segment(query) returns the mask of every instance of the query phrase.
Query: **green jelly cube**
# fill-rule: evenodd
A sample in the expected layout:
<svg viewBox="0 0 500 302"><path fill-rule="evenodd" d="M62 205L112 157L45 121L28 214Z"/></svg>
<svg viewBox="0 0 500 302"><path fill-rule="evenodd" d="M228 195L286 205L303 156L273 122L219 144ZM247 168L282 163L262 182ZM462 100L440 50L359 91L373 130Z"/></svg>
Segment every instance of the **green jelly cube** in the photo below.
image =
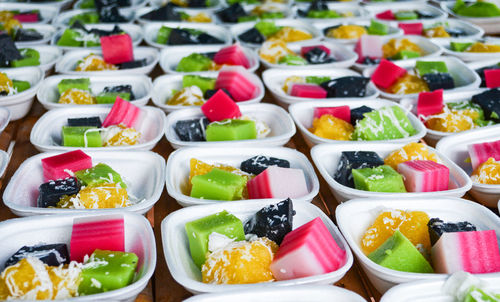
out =
<svg viewBox="0 0 500 302"><path fill-rule="evenodd" d="M258 20L258 16L255 16L250 15L246 16L242 16L238 17L237 21L238 23L245 22L254 21Z"/></svg>
<svg viewBox="0 0 500 302"><path fill-rule="evenodd" d="M285 16L283 12L263 12L260 16L261 19L278 19L285 18Z"/></svg>
<svg viewBox="0 0 500 302"><path fill-rule="evenodd" d="M331 80L331 78L327 76L306 76L305 81L306 79L306 83L311 84L315 84L319 85L323 83Z"/></svg>
<svg viewBox="0 0 500 302"><path fill-rule="evenodd" d="M371 20L370 25L367 29L369 35L386 35L388 34L389 26L386 24L380 22L374 21L376 20Z"/></svg>
<svg viewBox="0 0 500 302"><path fill-rule="evenodd" d="M500 8L492 2L480 1L475 2L470 5L465 5L462 0L457 2L453 10L459 15L471 17L493 17L500 16Z"/></svg>
<svg viewBox="0 0 500 302"><path fill-rule="evenodd" d="M318 18L322 19L331 18L339 18L343 16L336 11L332 10L309 10L307 13L307 17L310 18Z"/></svg>
<svg viewBox="0 0 500 302"><path fill-rule="evenodd" d="M88 295L105 292L122 288L132 283L139 260L136 254L126 252L102 250L96 249L85 264L81 274L81 281L78 288L79 295Z"/></svg>
<svg viewBox="0 0 500 302"><path fill-rule="evenodd" d="M213 61L205 55L198 53L194 53L182 58L176 67L176 71L181 72L189 72L204 71L208 71L212 65Z"/></svg>
<svg viewBox="0 0 500 302"><path fill-rule="evenodd" d="M77 127L63 126L62 131L62 140L63 146L76 147L102 147L101 135L96 127ZM93 132L92 129L96 129Z"/></svg>
<svg viewBox="0 0 500 302"><path fill-rule="evenodd" d="M215 168L208 173L201 175L194 176L191 181L192 187L190 195L191 197L208 199L219 200L237 200L242 199L242 193L246 183L246 178L242 176L226 171Z"/></svg>
<svg viewBox="0 0 500 302"><path fill-rule="evenodd" d="M299 56L291 54L287 54L279 59L278 63L281 64L297 66L300 66L307 65L307 61L303 58Z"/></svg>
<svg viewBox="0 0 500 302"><path fill-rule="evenodd" d="M500 302L500 294L494 294L486 291L476 286L471 286L468 290L463 302Z"/></svg>
<svg viewBox="0 0 500 302"><path fill-rule="evenodd" d="M13 60L11 63L13 68L14 67L37 66L40 65L40 55L38 51L34 49L28 48L23 48L25 49L20 49L20 54L21 54L23 58L19 60Z"/></svg>
<svg viewBox="0 0 500 302"><path fill-rule="evenodd" d="M376 167L372 168L352 169L352 173L354 180L355 188L361 190L376 192L406 192L405 186L404 184L402 175L397 172L391 167L386 165Z"/></svg>
<svg viewBox="0 0 500 302"><path fill-rule="evenodd" d="M452 51L461 52L465 51L468 47L469 47L474 43L468 42L450 42L450 48Z"/></svg>
<svg viewBox="0 0 500 302"><path fill-rule="evenodd" d="M12 80L13 84L13 88L16 89L17 93L23 92L24 91L30 88L31 86L30 82L26 81L18 80Z"/></svg>
<svg viewBox="0 0 500 302"><path fill-rule="evenodd" d="M63 32L63 33L59 39L56 44L59 46L64 46L79 47L83 46L83 41L81 41L77 40L81 38L81 33L75 30L68 28Z"/></svg>
<svg viewBox="0 0 500 302"><path fill-rule="evenodd" d="M208 250L208 241L210 234L215 233L221 234L237 241L241 241L245 239L245 236L242 221L233 215L224 210L224 211L214 214L186 223L185 227L186 233L188 237L191 256L195 264L200 267L205 263Z"/></svg>
<svg viewBox="0 0 500 302"><path fill-rule="evenodd" d="M420 76L430 73L447 73L448 69L445 62L441 61L417 61L415 67L415 68Z"/></svg>
<svg viewBox="0 0 500 302"><path fill-rule="evenodd" d="M415 134L416 132L405 112L400 107L394 106L384 107L364 114L364 118L360 120L356 123L354 134L353 136L354 140L384 140L405 138Z"/></svg>
<svg viewBox="0 0 500 302"><path fill-rule="evenodd" d="M160 44L167 44L172 28L166 27L167 26L162 26L158 31L157 35L156 42Z"/></svg>
<svg viewBox="0 0 500 302"><path fill-rule="evenodd" d="M209 124L206 129L206 141L227 141L236 140L257 139L257 132L255 122L250 120L228 119L218 122L214 122Z"/></svg>
<svg viewBox="0 0 500 302"><path fill-rule="evenodd" d="M380 265L390 269L406 272L423 273L433 273L433 269L429 263L413 244L399 231L397 231L389 238L377 249L368 255L368 258Z"/></svg>
<svg viewBox="0 0 500 302"><path fill-rule="evenodd" d="M57 87L58 87L59 94L61 95L67 90L72 88L81 90L86 91L90 91L90 79L88 78L79 78L75 79L64 79L59 82Z"/></svg>
<svg viewBox="0 0 500 302"><path fill-rule="evenodd" d="M75 175L84 185L89 186L97 186L102 184L111 183L119 184L123 188L127 188L127 185L123 181L120 174L114 170L108 165L103 163L100 163L95 166L91 168L77 171Z"/></svg>
<svg viewBox="0 0 500 302"><path fill-rule="evenodd" d="M255 24L255 28L265 37L268 37L273 35L279 31L280 29L280 27L276 26L274 22L270 21L260 21Z"/></svg>
<svg viewBox="0 0 500 302"><path fill-rule="evenodd" d="M115 101L117 96L118 96L122 99L128 101L130 101L130 93L126 92L105 92L107 93L102 93L96 96L96 100L98 104L113 104Z"/></svg>
<svg viewBox="0 0 500 302"><path fill-rule="evenodd" d="M401 60L405 59L416 58L421 56L419 52L407 50L403 50L399 52L394 56L393 55L392 59L397 60Z"/></svg>
<svg viewBox="0 0 500 302"><path fill-rule="evenodd" d="M205 77L197 75L185 75L182 80L183 88L194 86L195 86L199 87L202 91L204 94L207 90L211 90L215 88L216 78Z"/></svg>
<svg viewBox="0 0 500 302"><path fill-rule="evenodd" d="M412 11L399 11L401 12L396 12L394 15L397 21L398 20L413 20L418 19L418 14Z"/></svg>

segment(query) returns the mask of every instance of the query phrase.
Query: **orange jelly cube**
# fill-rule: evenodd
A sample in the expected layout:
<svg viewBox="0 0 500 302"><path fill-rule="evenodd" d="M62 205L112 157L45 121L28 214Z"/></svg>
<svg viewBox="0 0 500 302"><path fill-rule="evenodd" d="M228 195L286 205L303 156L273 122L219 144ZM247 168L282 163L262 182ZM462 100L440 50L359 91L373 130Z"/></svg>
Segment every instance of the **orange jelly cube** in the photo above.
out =
<svg viewBox="0 0 500 302"><path fill-rule="evenodd" d="M412 160L431 160L437 163L437 154L431 153L425 144L412 142L406 145L400 149L396 150L391 153L384 159L384 163L390 166L397 171L397 166L398 164Z"/></svg>
<svg viewBox="0 0 500 302"><path fill-rule="evenodd" d="M418 93L426 91L429 91L428 85L424 80L419 77L415 75L409 74L407 74L398 79L394 84L387 89L387 92L394 94L409 94Z"/></svg>
<svg viewBox="0 0 500 302"><path fill-rule="evenodd" d="M89 209L93 209L114 208L118 208L125 207L130 205L130 203L126 189L123 188L119 185L113 183L105 184L93 187L86 187L81 190L78 194L80 202L85 208Z"/></svg>
<svg viewBox="0 0 500 302"><path fill-rule="evenodd" d="M487 161L478 166L474 172L473 172L471 177L472 181L483 184L500 184L500 163L493 158L489 158Z"/></svg>
<svg viewBox="0 0 500 302"><path fill-rule="evenodd" d="M351 140L352 135L354 131L354 127L349 123L341 119L335 117L329 114L325 114L318 118L314 118L312 128L309 129L312 133L318 136L329 139L336 140Z"/></svg>

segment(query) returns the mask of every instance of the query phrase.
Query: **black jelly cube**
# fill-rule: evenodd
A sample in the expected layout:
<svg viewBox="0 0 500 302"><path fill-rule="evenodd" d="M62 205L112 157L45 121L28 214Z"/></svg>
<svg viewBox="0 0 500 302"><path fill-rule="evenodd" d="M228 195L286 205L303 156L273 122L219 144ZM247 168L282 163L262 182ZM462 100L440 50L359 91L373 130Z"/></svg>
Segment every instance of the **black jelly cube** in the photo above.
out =
<svg viewBox="0 0 500 302"><path fill-rule="evenodd" d="M352 125L356 125L356 122L364 118L364 114L370 112L374 110L374 109L364 105L363 106L352 109L351 110L351 123Z"/></svg>
<svg viewBox="0 0 500 302"><path fill-rule="evenodd" d="M219 89L207 89L204 94L204 98L207 100L211 98ZM225 88L221 88L228 96L232 98L232 96L229 91Z"/></svg>
<svg viewBox="0 0 500 302"><path fill-rule="evenodd" d="M155 9L141 16L141 18L142 18L155 21L182 21L181 15L176 11L174 9L175 6L170 2L168 4L157 9Z"/></svg>
<svg viewBox="0 0 500 302"><path fill-rule="evenodd" d="M236 23L238 22L238 18L242 17L247 16L247 14L241 4L237 2L228 7L216 12L216 14L223 22L232 23Z"/></svg>
<svg viewBox="0 0 500 302"><path fill-rule="evenodd" d="M500 91L497 87L493 89L490 89L479 94L472 96L472 102L479 105L483 109L486 120L492 120L498 123L500 122Z"/></svg>
<svg viewBox="0 0 500 302"><path fill-rule="evenodd" d="M335 59L331 56L324 50L318 47L315 47L304 54L304 58L311 64L324 64L328 63L335 62Z"/></svg>
<svg viewBox="0 0 500 302"><path fill-rule="evenodd" d="M217 38L206 33L201 33L197 38L199 43L202 44L222 44L225 42Z"/></svg>
<svg viewBox="0 0 500 302"><path fill-rule="evenodd" d="M96 116L96 117L73 118L68 118L68 126L77 127L82 127L87 126L101 128L102 126L100 118Z"/></svg>
<svg viewBox="0 0 500 302"><path fill-rule="evenodd" d="M181 141L205 141L205 130L210 122L207 118L202 118L198 119L185 120L177 121L174 127L176 133Z"/></svg>
<svg viewBox="0 0 500 302"><path fill-rule="evenodd" d="M69 177L64 179L52 180L46 183L41 184L39 188L39 194L37 202L38 207L42 207L44 208L54 206L59 202L62 196L66 195L70 195L77 194L80 190L80 185L78 181L75 177Z"/></svg>
<svg viewBox="0 0 500 302"><path fill-rule="evenodd" d="M290 163L286 160L273 157L269 157L261 155L258 155L244 161L240 164L240 168L242 171L256 175L260 174L262 172L270 166L276 166L286 168L290 168Z"/></svg>
<svg viewBox="0 0 500 302"><path fill-rule="evenodd" d="M370 151L342 151L334 178L337 182L343 185L354 188L354 182L352 174L352 169L367 168L371 168L379 166L384 165L384 161L377 153Z"/></svg>
<svg viewBox="0 0 500 302"><path fill-rule="evenodd" d="M115 35L122 33L123 31L119 26L115 25L112 30L106 30L94 28L89 31L89 33L92 33L100 37L106 36Z"/></svg>
<svg viewBox="0 0 500 302"><path fill-rule="evenodd" d="M344 97L364 97L366 93L366 86L369 82L369 78L362 77L356 76L348 76L335 79L320 84L327 92L327 98L337 97L335 98Z"/></svg>
<svg viewBox="0 0 500 302"><path fill-rule="evenodd" d="M147 65L147 60L145 57L144 59L136 60L119 64L119 69L127 69L138 68L143 67Z"/></svg>
<svg viewBox="0 0 500 302"><path fill-rule="evenodd" d="M433 91L439 89L451 89L455 88L454 80L453 79L449 73L427 73L422 76L422 78L427 84L430 90Z"/></svg>
<svg viewBox="0 0 500 302"><path fill-rule="evenodd" d="M131 85L119 85L115 86L108 86L104 87L103 92L104 93L114 93L112 92L119 93L129 93L130 95L130 100L135 100L135 95L133 94L132 87Z"/></svg>
<svg viewBox="0 0 500 302"><path fill-rule="evenodd" d="M15 60L19 60L23 58L16 46L14 42L9 35L5 34L0 34L0 66L6 67L10 67L10 62Z"/></svg>
<svg viewBox="0 0 500 302"><path fill-rule="evenodd" d="M273 204L265 207L260 210L245 223L244 228L245 234L254 234L260 237L266 237L280 245L286 234L292 230L293 222L293 215L295 214L292 202L289 198L276 204Z"/></svg>
<svg viewBox="0 0 500 302"><path fill-rule="evenodd" d="M21 260L28 257L33 257L37 258L46 264L50 266L58 266L62 264L69 264L69 257L68 250L66 244L61 243L59 244L38 245L32 246L23 246L5 262L5 267L13 265L17 263Z"/></svg>
<svg viewBox="0 0 500 302"><path fill-rule="evenodd" d="M119 13L119 8L117 4L113 5L107 6L101 8L98 12L99 16L99 21L103 23L122 23L127 22L127 19Z"/></svg>
<svg viewBox="0 0 500 302"><path fill-rule="evenodd" d="M184 29L174 28L173 27L168 38L167 44L170 45L177 45L194 44L198 44L198 42L197 38L188 31Z"/></svg>
<svg viewBox="0 0 500 302"><path fill-rule="evenodd" d="M239 39L244 42L249 43L260 44L264 42L265 38L256 28L252 27L252 28L244 32L238 36Z"/></svg>
<svg viewBox="0 0 500 302"><path fill-rule="evenodd" d="M322 11L329 10L329 8L326 2L322 0L315 0L309 5L308 10L309 11Z"/></svg>
<svg viewBox="0 0 500 302"><path fill-rule="evenodd" d="M20 28L16 30L14 39L16 42L33 41L39 40L43 39L43 35L33 29L26 29Z"/></svg>
<svg viewBox="0 0 500 302"><path fill-rule="evenodd" d="M431 243L433 245L435 244L443 233L452 232L459 232L476 231L476 227L472 223L465 221L454 223L446 223L442 220L438 218L431 218L428 223L428 227Z"/></svg>
<svg viewBox="0 0 500 302"><path fill-rule="evenodd" d="M202 8L207 7L207 1L205 0L188 0L188 7L197 8Z"/></svg>
<svg viewBox="0 0 500 302"><path fill-rule="evenodd" d="M500 66L498 65L491 65L493 66L489 66L485 67L475 70L477 74L478 74L481 79L481 82L480 87L486 87L486 83L484 71L486 70L493 69L500 69Z"/></svg>

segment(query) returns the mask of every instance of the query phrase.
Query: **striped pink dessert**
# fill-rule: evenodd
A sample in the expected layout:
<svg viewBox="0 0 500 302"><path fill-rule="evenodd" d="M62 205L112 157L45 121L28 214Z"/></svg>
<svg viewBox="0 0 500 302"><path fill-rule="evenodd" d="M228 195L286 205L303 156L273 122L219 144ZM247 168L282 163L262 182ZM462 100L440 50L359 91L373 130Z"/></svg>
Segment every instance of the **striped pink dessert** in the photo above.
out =
<svg viewBox="0 0 500 302"><path fill-rule="evenodd" d="M271 166L249 181L247 183L248 194L250 199L271 198L295 198L307 195L309 191L308 191L304 173L301 169L285 168L275 166Z"/></svg>
<svg viewBox="0 0 500 302"><path fill-rule="evenodd" d="M403 175L406 189L409 192L431 192L448 190L449 182L449 169L447 166L428 160L415 160L402 163L397 166L398 172Z"/></svg>
<svg viewBox="0 0 500 302"><path fill-rule="evenodd" d="M247 70L240 66L232 66L228 67L223 67L219 73L215 85L215 90L224 88L228 90L233 99L237 102L249 100L257 96L258 92L258 87L249 79L245 75L250 73Z"/></svg>
<svg viewBox="0 0 500 302"><path fill-rule="evenodd" d="M129 128L134 126L139 117L141 109L129 102L124 100L117 96L116 100L113 106L108 114L102 124L103 127L109 127L109 126L122 124Z"/></svg>
<svg viewBox="0 0 500 302"><path fill-rule="evenodd" d="M468 149L469 155L471 159L471 163L474 170L481 164L487 161L491 157L498 161L500 158L500 140L496 141L490 142L485 142L476 144L468 145Z"/></svg>

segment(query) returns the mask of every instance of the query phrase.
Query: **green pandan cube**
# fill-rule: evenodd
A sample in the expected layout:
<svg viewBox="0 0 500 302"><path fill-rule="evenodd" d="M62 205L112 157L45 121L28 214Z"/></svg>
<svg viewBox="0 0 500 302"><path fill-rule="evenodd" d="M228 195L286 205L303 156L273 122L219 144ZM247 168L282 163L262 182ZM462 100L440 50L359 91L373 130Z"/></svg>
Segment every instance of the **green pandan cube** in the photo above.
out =
<svg viewBox="0 0 500 302"><path fill-rule="evenodd" d="M275 22L269 21L260 21L255 24L255 28L265 37L268 37L273 35L279 31L280 29L281 28L274 23Z"/></svg>
<svg viewBox="0 0 500 302"><path fill-rule="evenodd" d="M191 197L208 199L219 200L237 200L242 199L242 193L246 183L246 178L243 176L219 169L215 168L208 173L201 175L194 176L191 181L192 187L190 195Z"/></svg>
<svg viewBox="0 0 500 302"><path fill-rule="evenodd" d="M400 107L394 106L384 107L364 114L364 118L357 122L353 136L354 140L384 140L404 138L414 135L416 131L412 125L405 112Z"/></svg>
<svg viewBox="0 0 500 302"><path fill-rule="evenodd" d="M415 67L415 68L420 76L430 73L448 73L448 69L446 63L442 61L417 61Z"/></svg>
<svg viewBox="0 0 500 302"><path fill-rule="evenodd" d="M76 79L64 79L59 82L57 86L58 88L59 94L61 95L67 90L72 88L86 91L90 91L90 79L88 78L78 78Z"/></svg>
<svg viewBox="0 0 500 302"><path fill-rule="evenodd" d="M389 238L377 249L368 255L368 258L380 265L390 269L406 272L423 273L433 273L433 269L429 263L413 244L399 231L397 231Z"/></svg>
<svg viewBox="0 0 500 302"><path fill-rule="evenodd" d="M285 16L283 12L264 12L258 16L262 19L278 19L285 18Z"/></svg>
<svg viewBox="0 0 500 302"><path fill-rule="evenodd" d="M303 58L299 56L291 54L287 54L279 59L278 63L281 64L296 66L300 66L307 65L307 61Z"/></svg>
<svg viewBox="0 0 500 302"><path fill-rule="evenodd" d="M132 283L139 259L136 254L126 252L102 250L96 249L85 264L81 274L81 281L78 288L78 293L83 296L105 292L122 288Z"/></svg>
<svg viewBox="0 0 500 302"><path fill-rule="evenodd" d="M63 126L62 131L62 142L63 146L72 147L102 147L101 135L96 127L77 127ZM97 129L93 132L92 129Z"/></svg>
<svg viewBox="0 0 500 302"><path fill-rule="evenodd" d="M241 241L245 239L245 236L242 221L233 215L224 210L224 211L214 214L186 223L185 227L186 233L188 237L191 256L195 264L200 267L205 263L208 250L208 241L210 234L215 233L221 234L234 239L237 241Z"/></svg>
<svg viewBox="0 0 500 302"><path fill-rule="evenodd" d="M407 50L403 50L399 52L391 59L400 60L414 58L420 57L421 56L419 52Z"/></svg>
<svg viewBox="0 0 500 302"><path fill-rule="evenodd" d="M323 83L331 80L331 78L327 76L306 76L305 81L306 79L306 83L311 84L315 84L319 85Z"/></svg>
<svg viewBox="0 0 500 302"><path fill-rule="evenodd" d="M371 20L370 25L367 29L369 35L387 35L389 30L389 26L388 25L381 22L378 22L374 20Z"/></svg>
<svg viewBox="0 0 500 302"><path fill-rule="evenodd" d="M81 33L75 30L68 28L67 27L57 42L57 46L62 46L79 47L83 46L83 41L79 41L77 40L81 38Z"/></svg>
<svg viewBox="0 0 500 302"><path fill-rule="evenodd" d="M199 87L202 91L204 94L207 90L211 90L215 88L216 78L205 77L197 75L185 75L182 80L183 88L194 86L195 86Z"/></svg>
<svg viewBox="0 0 500 302"><path fill-rule="evenodd" d="M30 82L26 81L18 80L12 80L13 84L13 88L16 89L17 93L23 92L24 91L30 88L31 86Z"/></svg>
<svg viewBox="0 0 500 302"><path fill-rule="evenodd" d="M454 10L458 15L470 17L493 17L500 16L500 9L498 6L491 2L482 1L478 1L470 5L465 5L462 1L458 1L454 8Z"/></svg>
<svg viewBox="0 0 500 302"><path fill-rule="evenodd" d="M355 188L361 190L375 192L406 192L406 191L402 175L397 172L391 167L386 165L371 168L353 169L352 172Z"/></svg>
<svg viewBox="0 0 500 302"><path fill-rule="evenodd" d="M213 61L205 55L198 53L194 53L182 58L176 67L176 71L181 72L191 72L204 71L208 71L212 65Z"/></svg>
<svg viewBox="0 0 500 302"><path fill-rule="evenodd" d="M162 26L158 31L157 35L156 42L160 44L167 44L172 28L164 26Z"/></svg>
<svg viewBox="0 0 500 302"><path fill-rule="evenodd" d="M206 129L206 141L225 141L238 140L257 139L257 132L255 122L250 120L227 119L219 122L214 122L209 124Z"/></svg>
<svg viewBox="0 0 500 302"><path fill-rule="evenodd" d="M396 20L414 20L418 19L418 14L412 11L399 11L401 12L397 12L393 15L395 16Z"/></svg>
<svg viewBox="0 0 500 302"><path fill-rule="evenodd" d="M307 13L307 17L310 18L317 18L321 19L332 18L339 18L343 16L336 11L332 10L309 10Z"/></svg>
<svg viewBox="0 0 500 302"><path fill-rule="evenodd" d="M127 188L127 185L123 181L121 175L106 164L100 163L95 166L91 168L82 170L75 172L75 176L81 181L83 185L88 186L97 186L102 184L111 183L119 184L123 188Z"/></svg>
<svg viewBox="0 0 500 302"><path fill-rule="evenodd" d="M471 42L450 42L450 49L453 51L462 52L464 51L474 43Z"/></svg>
<svg viewBox="0 0 500 302"><path fill-rule="evenodd" d="M40 65L40 55L38 51L34 49L28 48L23 48L25 49L20 49L20 54L21 54L23 58L19 60L15 60L11 62L13 68L14 67L37 66Z"/></svg>
<svg viewBox="0 0 500 302"><path fill-rule="evenodd" d="M98 104L113 104L115 101L117 96L118 96L122 99L128 101L130 101L130 93L126 92L108 92L104 93L101 93L95 97Z"/></svg>

